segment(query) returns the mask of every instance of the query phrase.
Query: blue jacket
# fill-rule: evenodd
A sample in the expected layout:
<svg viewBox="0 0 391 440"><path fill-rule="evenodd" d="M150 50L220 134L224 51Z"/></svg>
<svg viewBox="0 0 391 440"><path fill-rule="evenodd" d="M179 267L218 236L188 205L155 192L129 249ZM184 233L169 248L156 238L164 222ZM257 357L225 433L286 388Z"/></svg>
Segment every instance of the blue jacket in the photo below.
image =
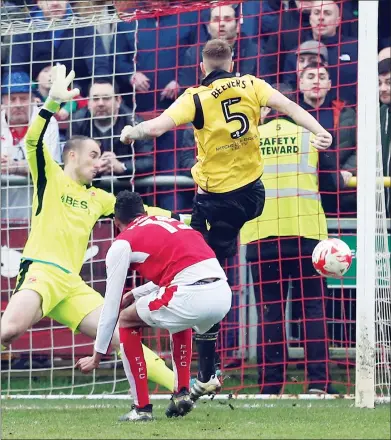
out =
<svg viewBox="0 0 391 440"><path fill-rule="evenodd" d="M235 42L233 50L234 72L241 75L248 74L259 76L260 58L257 45L250 38L241 38ZM184 65L189 67L182 68L179 72L179 83L181 86L186 88L194 86L198 86L201 82L202 73L199 67L199 64L202 59L202 51L203 45L197 45L187 49L184 59Z"/></svg>
<svg viewBox="0 0 391 440"><path fill-rule="evenodd" d="M138 21L137 45L135 43L135 23L122 23L118 25L116 65L117 79L124 94L132 91L129 81L131 76L134 72L134 53L137 46L136 70L145 74L150 80L150 91L145 93L141 92L136 92L137 111L149 111L168 108L174 100L161 99L161 92L170 81L178 79L178 69L183 63L184 54L188 46L195 43L192 28L198 24L198 14L191 12L168 16L163 16L157 19L153 18L142 19Z"/></svg>
<svg viewBox="0 0 391 440"><path fill-rule="evenodd" d="M108 76L111 72L108 59L104 54L104 49L99 36L94 37L94 27L91 26L82 28L76 28L71 27L64 30L46 31L22 34L14 37L12 41L11 60L12 71L23 70L30 74L30 66L32 69L32 79L35 79L41 70L45 67L59 62L66 65L67 72L73 68L76 74L76 78L87 77L94 75ZM43 20L43 14L40 9L36 8L32 12L33 18ZM84 94L88 86L89 80L80 81L79 79L78 83L83 89ZM65 19L72 16L72 12L68 5Z"/></svg>
<svg viewBox="0 0 391 440"><path fill-rule="evenodd" d="M355 105L357 99L357 73L358 51L358 46L357 42L354 38L341 36L337 35L333 37L322 38L321 42L326 45L328 52L328 62L331 82L332 82L333 97L337 99L341 99ZM283 82L292 84L295 90L297 87L297 79L296 68L297 56L294 52L286 55L285 63L282 70L283 74Z"/></svg>

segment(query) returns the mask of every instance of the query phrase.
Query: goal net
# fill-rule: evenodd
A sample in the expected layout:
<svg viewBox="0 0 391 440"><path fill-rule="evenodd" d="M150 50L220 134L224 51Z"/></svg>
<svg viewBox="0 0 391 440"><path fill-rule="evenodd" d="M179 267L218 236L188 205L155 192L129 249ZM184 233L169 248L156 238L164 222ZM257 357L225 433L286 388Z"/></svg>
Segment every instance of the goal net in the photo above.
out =
<svg viewBox="0 0 391 440"><path fill-rule="evenodd" d="M54 158L60 163L63 145L70 136L78 134L94 137L100 142L105 161L94 185L115 193L127 187L141 192L146 204L186 215L190 215L195 187L190 171L197 157L192 127L182 127L155 140L136 141L130 150L118 141L122 127L155 117L171 104L187 87L199 85L203 78L199 67L202 47L212 35L232 41L235 65L234 74L251 74L265 79L305 107L333 133L336 145L332 153L337 168L329 173L352 173L348 188L323 188L324 198L334 198L335 210L325 205L329 236L339 237L349 245L354 255L354 264L343 279L327 279L320 293L307 297L303 293L308 278L303 270L307 258L298 258L297 275L278 270L270 280L254 280L252 267L260 262L253 259L246 245L238 245L238 255L226 262L225 268L234 294L232 308L222 324L218 348L225 393L263 397L272 395L315 397L326 391L353 397L356 391L356 346L357 275L355 253L358 241L355 177L357 173L357 74L358 18L352 2L324 2L316 11L306 2L281 2L281 9L276 9L268 1L90 1L48 2L39 11L35 1L4 2L1 11L2 66L1 70L2 104L1 144L2 150L1 201L1 312L5 309L15 286L22 251L30 228L32 187L25 161L23 142L26 126L47 96L50 85L50 68L59 61L76 72L75 84L82 92L73 102L65 104L52 121L45 140ZM70 396L94 395L127 396L129 387L121 363L114 352L108 354L99 369L86 377L73 368L77 360L92 353L93 341L86 336L75 334L49 318L45 318L1 353L2 395L13 396L59 395ZM386 220L380 146L377 151L378 187L376 193L376 278L372 284L375 293L373 367L377 375L372 387L373 394L390 399L390 285L389 224ZM103 295L105 287L105 256L114 236L112 220L101 220L93 230L81 274L86 282ZM145 330L144 343L170 364L168 335L165 331ZM272 341L264 338L265 310L275 303L279 306ZM321 16L334 13L335 34L319 42ZM292 263L292 256L281 254L267 261L274 269ZM319 84L303 74L304 66L316 62ZM264 298L272 282L281 286L271 304ZM277 132L273 143L262 145L265 155L284 142ZM277 370L277 381L266 383L265 366ZM311 98L312 90L326 90L322 104ZM167 395L167 390L151 382L151 393ZM141 281L131 276L126 289ZM328 77L324 80L320 64L326 65ZM308 313L313 299L316 310L315 316ZM3 163L4 150L11 159ZM309 331L321 329L317 338ZM375 90L376 82L366 86ZM277 195L277 207L283 196ZM193 367L196 373L196 352Z"/></svg>

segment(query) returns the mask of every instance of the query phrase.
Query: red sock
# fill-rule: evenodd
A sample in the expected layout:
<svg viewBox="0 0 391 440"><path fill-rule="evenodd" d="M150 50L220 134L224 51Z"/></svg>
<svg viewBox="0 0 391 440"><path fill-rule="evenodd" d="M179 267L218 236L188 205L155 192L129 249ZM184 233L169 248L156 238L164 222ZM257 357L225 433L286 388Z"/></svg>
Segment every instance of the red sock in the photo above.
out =
<svg viewBox="0 0 391 440"><path fill-rule="evenodd" d="M175 376L174 392L180 391L183 388L189 389L190 375L190 370L192 355L192 329L188 329L171 335L171 348L173 364L173 368Z"/></svg>
<svg viewBox="0 0 391 440"><path fill-rule="evenodd" d="M119 328L123 367L130 385L131 390L135 405L140 408L150 404L149 395L147 373L147 369L142 347L140 328Z"/></svg>

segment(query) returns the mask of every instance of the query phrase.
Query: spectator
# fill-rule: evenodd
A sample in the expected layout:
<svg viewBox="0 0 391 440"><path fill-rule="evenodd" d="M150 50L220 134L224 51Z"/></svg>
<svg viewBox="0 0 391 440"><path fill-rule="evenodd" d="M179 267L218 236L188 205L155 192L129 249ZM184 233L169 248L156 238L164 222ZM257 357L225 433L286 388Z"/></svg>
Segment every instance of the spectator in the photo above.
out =
<svg viewBox="0 0 391 440"><path fill-rule="evenodd" d="M345 101L333 99L329 92L331 88L332 84L327 66L323 64L312 63L306 66L301 74L299 87L302 95L302 99L300 105L314 116L326 130L333 134L334 142L334 146L337 151L339 166L343 173L344 180L347 181L351 178L352 173L356 171L357 162L356 149L356 116L355 111L351 108L347 107Z"/></svg>
<svg viewBox="0 0 391 440"><path fill-rule="evenodd" d="M213 7L210 11L209 22L207 26L208 36L208 40L219 38L226 40L231 45L234 55L234 68L239 75L250 74L258 77L258 71L259 57L257 45L251 39L247 38L242 34L242 38L238 38L240 24L236 16L235 8L229 5ZM202 45L195 45L186 51L184 65L189 67L181 68L179 74L179 82L181 86L186 88L200 84L202 74L199 65L202 59L201 55L202 49Z"/></svg>
<svg viewBox="0 0 391 440"><path fill-rule="evenodd" d="M341 21L340 11L336 2L332 0L319 1L314 1L310 16L310 21L312 32L311 37L313 40L322 42L327 48L328 52L328 62L330 74L334 88L333 92L334 97L342 99L352 104L356 104L356 95L358 48L357 40L345 36L338 31ZM288 73L296 70L296 61L295 54L288 54L285 61L283 71Z"/></svg>
<svg viewBox="0 0 391 440"><path fill-rule="evenodd" d="M137 110L143 112L149 112L167 108L172 104L178 92L178 69L183 63L184 52L190 45L197 42L197 32L192 32L198 24L198 12L187 12L176 14L159 16L155 18L145 18L138 20L137 45L135 44L136 30L136 23L119 23L118 28L116 53L118 54L116 59L117 71L120 75L116 77L121 89L121 93L128 94L134 87L137 93L136 98ZM133 105L132 96L123 97L129 106ZM137 46L137 56L134 60L134 56ZM135 61L136 71L133 66Z"/></svg>
<svg viewBox="0 0 391 440"><path fill-rule="evenodd" d="M44 103L48 97L51 84L51 74L52 66L50 65L42 69L39 73L35 84L33 85L34 89L34 93L37 98L39 103ZM87 105L87 100L79 96L68 102L62 105L60 109L55 116L57 120L63 121L68 120L70 114L83 107Z"/></svg>
<svg viewBox="0 0 391 440"><path fill-rule="evenodd" d="M333 135L334 143L334 150L337 156L336 160L345 183L356 173L357 167L356 114L354 110L346 105L343 100L334 99L330 93L332 83L328 69L324 64L309 64L301 74L299 87L302 94L302 99L301 106L308 111ZM342 189L338 192L340 193L338 210L340 215L349 216L354 216L356 212L356 190L348 189Z"/></svg>
<svg viewBox="0 0 391 440"><path fill-rule="evenodd" d="M280 12L280 20L278 20L279 28L274 29L274 33L269 38L265 48L264 60L261 66L261 76L270 83L278 82L277 78L280 67L284 66L285 57L287 53L294 50L299 46L301 42L311 39L311 34L309 28L309 15L312 2L296 0L288 0L286 9ZM273 9L277 10L278 6L274 4ZM280 2L281 9L285 2Z"/></svg>
<svg viewBox="0 0 391 440"><path fill-rule="evenodd" d="M29 176L29 171L26 159L24 140L30 121L38 114L39 109L35 102L34 96L31 92L29 76L24 72L15 72L5 77L1 91L1 102L2 106L1 117L1 170L3 176ZM29 218L32 198L32 188L24 186L20 187L10 186L6 183L1 187L1 213L2 219L10 218L25 219ZM49 148L54 148L50 152L56 161L61 161L61 154L59 144L58 122L52 118L47 129L44 140Z"/></svg>
<svg viewBox="0 0 391 440"><path fill-rule="evenodd" d="M378 57L378 61L379 63L385 59L391 58L391 47L385 47L379 52Z"/></svg>
<svg viewBox="0 0 391 440"><path fill-rule="evenodd" d="M117 21L111 18L115 11L112 1L104 0L80 0L72 2L72 9L76 15L85 18L93 19L98 24L94 26L95 34L102 42L103 44L104 53L108 58L110 65L114 65L113 61L115 49L115 37L117 33Z"/></svg>
<svg viewBox="0 0 391 440"><path fill-rule="evenodd" d="M71 25L67 25L72 17L72 11L67 1L61 0L37 0L37 6L31 13L34 20L52 20L61 21L63 25L66 25L65 29L60 27L53 31L51 30L17 35L13 38L11 50L11 68L15 70L23 70L31 75L31 78L36 78L41 70L49 64L61 63L66 65L67 70L75 69L78 85L86 94L90 80L91 76L108 76L112 73L108 58L105 56L102 42L100 38L94 36L94 26L82 27L75 27Z"/></svg>
<svg viewBox="0 0 391 440"><path fill-rule="evenodd" d="M283 78L283 84L289 84L295 90L297 86L298 79L301 73L306 66L311 63L322 63L326 65L328 64L328 50L324 44L313 40L310 40L305 42L300 45L296 52L296 63L294 71L284 73Z"/></svg>
<svg viewBox="0 0 391 440"><path fill-rule="evenodd" d="M28 10L24 2L18 1L5 1L1 2L0 15L1 22L4 23L8 20L18 20L23 21L28 19L29 15ZM7 32L5 35L1 34L1 66L5 66L9 64L9 59L10 43L11 39Z"/></svg>
<svg viewBox="0 0 391 440"><path fill-rule="evenodd" d="M382 144L383 170L384 176L391 177L391 58L388 58L381 61L378 66L379 76L379 88L381 105L380 112L381 140ZM391 213L390 206L391 208L391 193L390 188L385 188L386 206L387 216L390 217Z"/></svg>
<svg viewBox="0 0 391 440"><path fill-rule="evenodd" d="M88 107L83 108L74 114L70 130L67 135L68 139L71 135L84 135L95 139L100 143L102 154L102 166L100 170L100 175L111 175L124 176L143 175L153 172L154 164L153 154L154 148L152 140L141 140L134 143L135 157L132 158L130 147L120 142L120 135L123 128L127 125L134 125L130 110L122 103L122 99L118 94L118 88L111 83L101 80L93 83L90 89ZM136 116L134 122L139 123L142 119ZM134 159L135 168L132 164Z"/></svg>

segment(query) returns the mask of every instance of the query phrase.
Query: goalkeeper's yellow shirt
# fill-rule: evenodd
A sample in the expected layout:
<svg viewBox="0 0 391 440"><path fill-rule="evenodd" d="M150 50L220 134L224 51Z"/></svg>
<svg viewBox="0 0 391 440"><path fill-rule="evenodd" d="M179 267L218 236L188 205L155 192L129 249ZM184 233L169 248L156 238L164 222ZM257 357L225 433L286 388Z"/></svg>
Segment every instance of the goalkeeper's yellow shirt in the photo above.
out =
<svg viewBox="0 0 391 440"><path fill-rule="evenodd" d="M219 69L209 74L203 81L200 87L187 89L182 96L167 109L164 113L172 118L177 126L187 123L192 122L194 130L198 151L197 157L198 161L192 169L193 178L200 188L208 192L219 193L229 192L242 187L260 178L263 171L263 162L259 146L260 140L258 130L258 125L260 117L260 108L266 105L270 96L274 93L274 89L264 81L251 75L237 77L233 74Z"/></svg>
<svg viewBox="0 0 391 440"><path fill-rule="evenodd" d="M29 128L25 138L27 158L34 186L31 229L23 254L23 259L42 262L56 266L67 272L79 273L81 269L92 229L99 218L112 215L114 211L115 199L114 195L93 187L82 186L67 176L58 164L53 159L43 141L43 137L53 113L46 109L42 109ZM149 207L148 210L161 215L170 216L171 212ZM45 105L54 112L60 107L51 102Z"/></svg>

